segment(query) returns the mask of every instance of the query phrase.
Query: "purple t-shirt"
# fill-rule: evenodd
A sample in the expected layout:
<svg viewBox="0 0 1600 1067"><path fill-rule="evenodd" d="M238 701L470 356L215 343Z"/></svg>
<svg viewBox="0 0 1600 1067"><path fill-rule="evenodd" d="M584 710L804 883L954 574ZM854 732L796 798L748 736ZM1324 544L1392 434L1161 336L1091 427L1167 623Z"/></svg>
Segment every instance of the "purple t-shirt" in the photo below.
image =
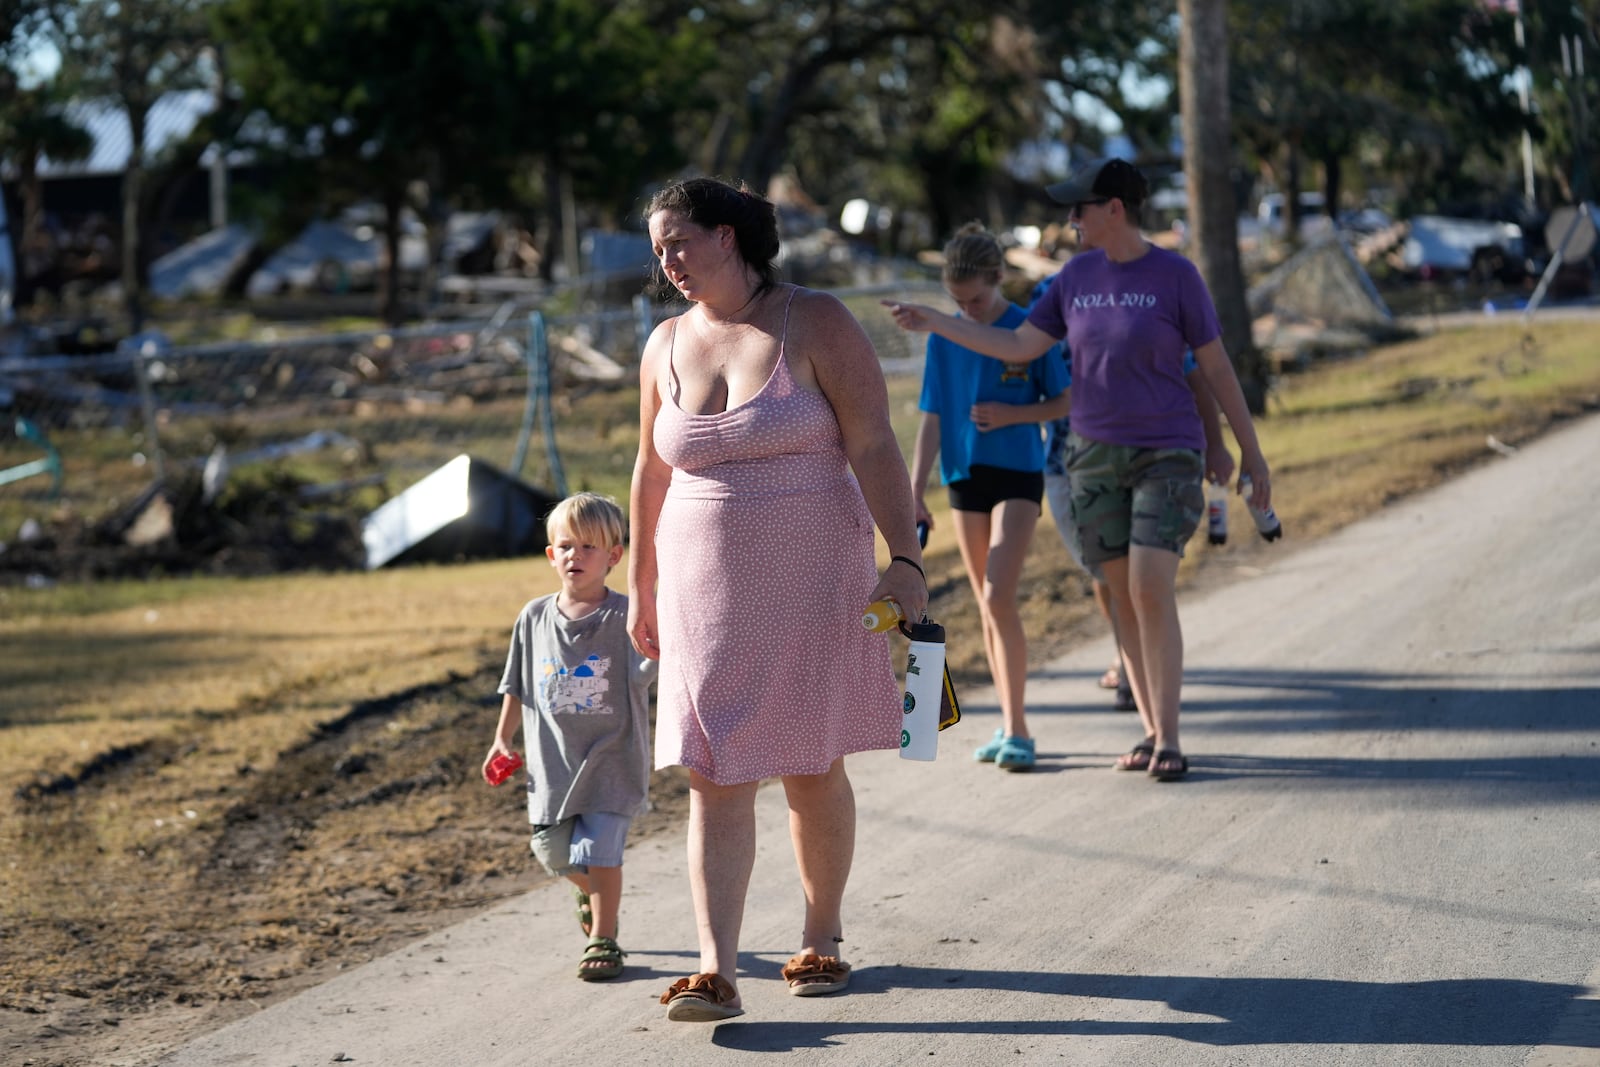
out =
<svg viewBox="0 0 1600 1067"><path fill-rule="evenodd" d="M1184 353L1215 340L1221 331L1212 300L1194 264L1178 254L1152 245L1147 253L1132 262L1114 263L1099 249L1070 258L1045 295L1035 303L1026 321L1058 340L1067 339L1072 355L1071 427L1079 436L1104 443L1141 447L1204 449L1204 432L1193 395L1184 376Z"/></svg>

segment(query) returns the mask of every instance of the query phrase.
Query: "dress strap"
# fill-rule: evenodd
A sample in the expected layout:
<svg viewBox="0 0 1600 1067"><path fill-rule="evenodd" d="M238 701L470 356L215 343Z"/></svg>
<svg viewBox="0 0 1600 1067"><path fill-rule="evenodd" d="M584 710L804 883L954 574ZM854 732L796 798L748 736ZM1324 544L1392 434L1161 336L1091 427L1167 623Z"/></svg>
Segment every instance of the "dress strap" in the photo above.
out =
<svg viewBox="0 0 1600 1067"><path fill-rule="evenodd" d="M780 340L780 359L784 358L785 354L789 317L793 299L798 290L798 286L791 286L788 299L785 305L785 312Z"/></svg>
<svg viewBox="0 0 1600 1067"><path fill-rule="evenodd" d="M676 330L682 315L671 318L671 328L669 336L669 351L668 362L669 386L674 392L673 400L675 404L677 395L681 394L681 385L678 379L674 362Z"/></svg>

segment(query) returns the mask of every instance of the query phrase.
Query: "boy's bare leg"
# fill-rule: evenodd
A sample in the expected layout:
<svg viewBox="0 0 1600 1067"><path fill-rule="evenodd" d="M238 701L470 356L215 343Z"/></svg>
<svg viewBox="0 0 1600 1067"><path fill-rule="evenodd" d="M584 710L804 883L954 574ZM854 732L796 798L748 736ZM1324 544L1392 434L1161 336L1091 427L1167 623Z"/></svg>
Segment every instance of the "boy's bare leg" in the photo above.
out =
<svg viewBox="0 0 1600 1067"><path fill-rule="evenodd" d="M570 872L566 877L588 896L592 919L589 938L604 937L616 940L622 877L621 867L604 867L590 864L586 875L581 872ZM580 968L602 969L608 965L602 960L586 960L580 963Z"/></svg>
<svg viewBox="0 0 1600 1067"><path fill-rule="evenodd" d="M588 876L585 872L573 870L566 873L565 878L583 894L589 897L591 890L591 885ZM592 897L588 905L591 917L588 923L589 927L588 936L593 936L594 932ZM581 906L580 908L580 922L581 920Z"/></svg>
<svg viewBox="0 0 1600 1067"><path fill-rule="evenodd" d="M621 866L606 867L590 864L588 874L590 906L594 918L590 935L615 939L617 935L622 879L622 870Z"/></svg>

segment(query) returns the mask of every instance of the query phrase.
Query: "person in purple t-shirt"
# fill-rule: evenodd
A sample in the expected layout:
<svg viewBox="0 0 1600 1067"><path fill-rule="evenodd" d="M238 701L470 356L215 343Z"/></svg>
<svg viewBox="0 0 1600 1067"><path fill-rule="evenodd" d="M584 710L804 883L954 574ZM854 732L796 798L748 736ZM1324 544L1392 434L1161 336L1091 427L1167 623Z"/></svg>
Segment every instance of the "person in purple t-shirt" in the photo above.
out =
<svg viewBox="0 0 1600 1067"><path fill-rule="evenodd" d="M1146 736L1115 763L1122 770L1145 771L1161 781L1182 778L1188 769L1177 730L1184 655L1175 588L1179 557L1204 514L1205 439L1199 412L1183 373L1184 352L1191 349L1240 447L1240 472L1251 480L1251 504L1260 509L1270 505L1270 476L1238 381L1222 343L1215 308L1198 271L1188 259L1147 242L1136 221L1150 190L1146 179L1131 163L1114 158L1094 161L1047 190L1052 199L1067 205L1083 251L1068 262L1022 324L1006 329L959 319L921 305L886 302L901 328L931 332L1008 363L1026 363L1065 338L1072 347L1071 431L1067 457L1074 511L1087 563L1101 567L1112 592L1126 662Z"/></svg>

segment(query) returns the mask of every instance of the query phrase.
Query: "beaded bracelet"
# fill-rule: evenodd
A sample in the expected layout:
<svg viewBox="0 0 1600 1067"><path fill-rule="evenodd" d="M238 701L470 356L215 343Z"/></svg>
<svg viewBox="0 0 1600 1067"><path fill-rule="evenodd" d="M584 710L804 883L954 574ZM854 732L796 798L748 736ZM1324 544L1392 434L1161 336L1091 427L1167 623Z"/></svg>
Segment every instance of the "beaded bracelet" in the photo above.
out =
<svg viewBox="0 0 1600 1067"><path fill-rule="evenodd" d="M917 571L920 576L926 581L926 576L922 567L917 563L911 559L902 555L895 555L891 557L891 563L898 562L904 563L910 566Z"/></svg>

